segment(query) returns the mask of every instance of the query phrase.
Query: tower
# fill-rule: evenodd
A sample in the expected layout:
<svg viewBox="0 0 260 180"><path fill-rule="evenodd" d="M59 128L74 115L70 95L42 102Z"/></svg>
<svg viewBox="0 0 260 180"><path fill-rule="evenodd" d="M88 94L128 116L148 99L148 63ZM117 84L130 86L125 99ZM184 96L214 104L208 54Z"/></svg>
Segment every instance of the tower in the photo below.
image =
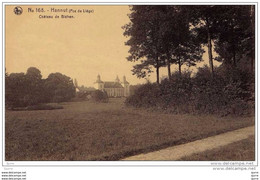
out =
<svg viewBox="0 0 260 180"><path fill-rule="evenodd" d="M101 78L99 74L98 74L96 82L94 83L94 87L99 90L103 90L104 88L104 83L105 82L101 81Z"/></svg>
<svg viewBox="0 0 260 180"><path fill-rule="evenodd" d="M74 80L74 85L77 89L78 87L78 83L76 77Z"/></svg>
<svg viewBox="0 0 260 180"><path fill-rule="evenodd" d="M129 84L130 83L126 81L126 78L124 74L123 78L123 82L124 92L124 96L126 97L130 95Z"/></svg>
<svg viewBox="0 0 260 180"><path fill-rule="evenodd" d="M74 85L77 93L78 92L80 91L76 77L74 80Z"/></svg>
<svg viewBox="0 0 260 180"><path fill-rule="evenodd" d="M97 78L97 82L101 81L101 78L99 74L98 74Z"/></svg>
<svg viewBox="0 0 260 180"><path fill-rule="evenodd" d="M116 83L120 83L120 81L118 75L117 76L115 80Z"/></svg>

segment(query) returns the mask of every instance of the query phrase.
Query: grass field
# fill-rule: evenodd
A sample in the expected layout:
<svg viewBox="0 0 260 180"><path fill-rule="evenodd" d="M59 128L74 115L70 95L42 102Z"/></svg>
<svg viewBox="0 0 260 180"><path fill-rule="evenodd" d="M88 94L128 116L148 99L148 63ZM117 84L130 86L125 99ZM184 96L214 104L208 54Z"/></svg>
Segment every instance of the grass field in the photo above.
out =
<svg viewBox="0 0 260 180"><path fill-rule="evenodd" d="M164 114L129 108L123 105L123 99L110 99L110 103L72 102L62 104L65 109L51 110L27 111L6 111L5 130L5 157L7 161L16 160L118 160L125 157L145 152L156 150L170 146L184 143L207 137L254 124L254 117L227 117L223 118L212 116L175 115L171 114Z"/></svg>
<svg viewBox="0 0 260 180"><path fill-rule="evenodd" d="M255 141L254 136L250 136L249 138L236 142L232 143L228 145L211 150L201 153L194 154L190 156L183 158L179 160L188 161L231 161L235 159L237 161L254 161L255 159Z"/></svg>

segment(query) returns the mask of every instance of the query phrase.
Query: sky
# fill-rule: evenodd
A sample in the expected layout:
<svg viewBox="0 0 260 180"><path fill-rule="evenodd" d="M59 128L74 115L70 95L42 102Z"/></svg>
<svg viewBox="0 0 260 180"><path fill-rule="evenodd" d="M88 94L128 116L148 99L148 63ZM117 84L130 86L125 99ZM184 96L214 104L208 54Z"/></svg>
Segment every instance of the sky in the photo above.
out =
<svg viewBox="0 0 260 180"><path fill-rule="evenodd" d="M128 55L129 46L124 46L127 39L123 34L122 26L130 22L127 14L130 14L129 6L111 6L106 5L94 6L21 6L23 12L19 16L14 13L14 6L6 6L5 13L5 66L8 73L26 72L29 67L36 67L41 71L43 78L47 78L50 73L59 72L77 80L79 85L93 86L99 73L102 81L113 81L118 75L121 81L124 74L130 84L144 83L146 79L139 79L130 72L134 63L126 60ZM203 56L204 61L197 65L200 67L208 63L207 52ZM167 76L167 68L160 68L161 77ZM156 78L155 72L150 75L150 81L155 82ZM61 18L62 15L74 16L72 18ZM178 66L172 65L172 71L176 71ZM42 18L45 16L51 16L54 18ZM42 10L43 7L44 12L36 12ZM54 17L59 15L59 19ZM191 68L193 71L197 68Z"/></svg>

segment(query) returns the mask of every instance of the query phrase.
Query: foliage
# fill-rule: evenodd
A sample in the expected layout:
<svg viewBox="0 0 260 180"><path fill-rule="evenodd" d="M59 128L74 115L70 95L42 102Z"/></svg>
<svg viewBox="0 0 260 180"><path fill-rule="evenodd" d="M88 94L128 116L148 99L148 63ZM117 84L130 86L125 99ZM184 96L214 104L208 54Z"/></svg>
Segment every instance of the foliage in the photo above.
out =
<svg viewBox="0 0 260 180"><path fill-rule="evenodd" d="M129 51L130 55L127 59L130 61L137 61L142 62L134 66L133 70L133 74L137 75L137 77L142 78L146 77L150 72L152 72L151 68L155 67L157 71L157 82L159 82L159 68L165 63L159 59L161 58L160 54L162 39L160 31L162 22L160 18L164 10L164 6L154 6L147 5L143 6L132 6L131 9L132 13L129 16L131 22L127 24L123 27L125 30L124 35L131 38L125 43L131 47Z"/></svg>
<svg viewBox="0 0 260 180"><path fill-rule="evenodd" d="M91 94L92 98L90 99L93 100L95 102L100 102L107 103L109 99L108 100L108 95L105 91L97 90L95 92L94 90Z"/></svg>
<svg viewBox="0 0 260 180"><path fill-rule="evenodd" d="M194 113L213 114L226 115L230 114L239 115L252 114L254 107L254 87L251 85L254 84L254 78L251 73L237 69L234 69L227 71L222 67L215 69L215 78L211 79L211 73L208 67L203 67L198 70L197 74L193 77L190 76L190 72L186 72L181 76L177 73L173 74L171 80L165 79L158 85L149 83L143 85L136 90L134 94L127 98L126 104L136 107L153 108L161 109L173 113Z"/></svg>
<svg viewBox="0 0 260 180"><path fill-rule="evenodd" d="M151 67L155 61L147 61L151 59L159 61L155 63L157 70L157 85L149 83L140 87L126 100L126 104L138 107L150 107L167 110L172 112L189 113L215 113L223 115L232 114L240 115L252 113L254 108L254 78L253 74L254 56L254 44L255 30L254 21L255 7L251 5L241 6L212 5L198 6L182 6L169 5L160 7L150 6L132 6L129 17L131 22L123 27L125 30L124 35L131 38L126 43L130 48L128 60L142 62L134 66L134 74L139 74L141 78L153 71ZM181 74L181 65L195 66L197 61L201 61L203 50L202 52L201 45L207 45L210 68L206 66L198 69L197 74L191 78L189 74ZM168 72L169 80L165 79L159 84L158 82L159 68L163 66L168 66ZM214 49L218 54L214 59L224 63L218 68L214 68L213 64L212 45L213 41ZM170 64L177 64L179 67L179 75L175 74L171 75ZM249 63L251 67L251 72L242 67Z"/></svg>
<svg viewBox="0 0 260 180"><path fill-rule="evenodd" d="M49 102L60 102L67 101L74 97L76 92L75 87L71 78L67 76L60 73L51 73L45 81L44 83L45 91L47 92L48 96Z"/></svg>
<svg viewBox="0 0 260 180"><path fill-rule="evenodd" d="M6 107L23 106L27 106L36 104L42 101L43 99L43 95L42 97L43 91L43 86L41 78L41 72L36 68L32 67L28 69L26 74L22 73L11 73L10 75L6 74L5 78L6 82Z"/></svg>
<svg viewBox="0 0 260 180"><path fill-rule="evenodd" d="M129 88L130 95L131 95L135 94L136 90L140 87L142 86L142 84L139 84L135 85L130 85Z"/></svg>
<svg viewBox="0 0 260 180"><path fill-rule="evenodd" d="M226 64L231 64L236 67L238 61L244 56L250 56L252 51L254 51L254 22L252 21L252 17L254 12L252 12L251 6L231 6L233 7L225 6L218 6L217 8L221 10L222 13L218 15L218 19L215 23L217 38L215 50L219 55L218 60L223 62Z"/></svg>
<svg viewBox="0 0 260 180"><path fill-rule="evenodd" d="M12 73L8 76L6 76L5 81L5 89L6 87L5 96L5 101L6 107L23 106L25 106L29 104L26 99L26 95L28 91L27 86L28 83L26 77L24 73Z"/></svg>
<svg viewBox="0 0 260 180"><path fill-rule="evenodd" d="M148 82L148 83L145 84L141 86L136 89L134 94L126 99L126 104L131 105L135 107L152 107L156 106L159 100L158 98L161 96L159 86L158 84Z"/></svg>
<svg viewBox="0 0 260 180"><path fill-rule="evenodd" d="M41 103L56 102L69 101L75 94L75 88L70 78L66 76L59 73L50 74L47 79L42 79L41 71L34 67L29 67L26 74L22 73L11 73L9 76L6 72L5 77L5 102L7 108L12 109L19 107L33 107Z"/></svg>
<svg viewBox="0 0 260 180"><path fill-rule="evenodd" d="M157 83L159 84L159 68L167 65L169 80L171 77L171 64L177 64L181 75L181 65L195 66L197 61L201 61L203 51L200 46L207 44L210 69L213 78L214 73L213 59L232 65L232 67L236 67L239 60L246 57L247 61L250 61L251 71L253 72L254 61L255 31L255 7L251 5L234 6L220 5L188 6L182 6L170 5L160 6L149 5L145 6L130 6L131 14L129 14L130 22L124 26L124 35L130 39L125 43L130 47L128 61L139 62L133 66L133 74L140 78L144 78L156 68ZM218 53L218 57L213 57L213 44L214 50Z"/></svg>
<svg viewBox="0 0 260 180"><path fill-rule="evenodd" d="M182 6L131 6L131 13L129 16L131 22L123 27L125 36L130 38L126 43L126 45L130 46L128 61L141 62L133 66L133 74L140 78L144 78L152 72L152 68L156 68L157 82L159 85L159 68L167 65L169 78L170 78L170 65L174 63L179 65L179 69L181 70L181 65L186 64L191 65L195 65L196 62L201 60L202 54L203 52L200 44L196 39L196 34L190 31L188 14L186 8L182 8Z"/></svg>

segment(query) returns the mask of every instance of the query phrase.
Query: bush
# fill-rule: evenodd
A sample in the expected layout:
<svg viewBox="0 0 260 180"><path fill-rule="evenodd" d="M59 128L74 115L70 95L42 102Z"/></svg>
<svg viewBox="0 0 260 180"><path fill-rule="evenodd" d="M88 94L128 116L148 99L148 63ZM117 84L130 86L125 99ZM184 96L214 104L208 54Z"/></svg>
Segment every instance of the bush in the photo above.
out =
<svg viewBox="0 0 260 180"><path fill-rule="evenodd" d="M126 104L136 107L153 108L161 109L176 113L196 113L213 114L226 115L230 114L239 115L243 115L252 114L254 111L254 78L250 73L236 69L233 69L228 71L222 68L216 68L213 79L208 67L204 67L199 69L195 76L191 78L190 72L184 72L181 77L178 73L173 74L171 80L165 79L162 81L160 85L150 83L144 84L134 91L136 92L126 99Z"/></svg>
<svg viewBox="0 0 260 180"><path fill-rule="evenodd" d="M207 67L199 68L199 71L193 79L193 90L194 102L195 111L201 113L205 113L225 115L231 114L238 115L251 114L253 107L249 100L254 99L253 94L253 90L252 86L254 83L252 74L235 68L231 69L226 69L222 67L215 69L214 79L212 78L210 73Z"/></svg>
<svg viewBox="0 0 260 180"><path fill-rule="evenodd" d="M53 97L53 102L58 103L65 101L64 100L64 98L62 96L56 95Z"/></svg>
<svg viewBox="0 0 260 180"><path fill-rule="evenodd" d="M94 90L91 94L92 98L90 99L93 100L95 102L100 102L107 103L109 99L107 94L104 90L104 92L100 90L96 90L95 92Z"/></svg>
<svg viewBox="0 0 260 180"><path fill-rule="evenodd" d="M192 87L193 87L192 82L190 75L190 72L187 72L180 76L179 73L173 74L171 80L166 79L161 82L160 87L161 93L162 95L161 100L164 107L163 108L175 113L189 113L190 111L190 107L191 107L189 103L186 103L191 101Z"/></svg>
<svg viewBox="0 0 260 180"><path fill-rule="evenodd" d="M190 74L186 73L183 77L181 77L177 74L173 75L173 77L171 80L165 79L162 81L160 85L159 85L155 83L149 83L144 84L135 90L135 93L127 98L125 103L128 105L136 107L144 107L146 108L155 107L158 109L168 110L172 112L185 112L189 111L189 108L185 102L190 101L192 85L191 81Z"/></svg>
<svg viewBox="0 0 260 180"><path fill-rule="evenodd" d="M161 96L159 87L157 84L148 82L149 83L140 86L136 89L134 94L130 96L126 99L126 104L129 105L136 107L152 107L156 106L159 101L160 96Z"/></svg>

